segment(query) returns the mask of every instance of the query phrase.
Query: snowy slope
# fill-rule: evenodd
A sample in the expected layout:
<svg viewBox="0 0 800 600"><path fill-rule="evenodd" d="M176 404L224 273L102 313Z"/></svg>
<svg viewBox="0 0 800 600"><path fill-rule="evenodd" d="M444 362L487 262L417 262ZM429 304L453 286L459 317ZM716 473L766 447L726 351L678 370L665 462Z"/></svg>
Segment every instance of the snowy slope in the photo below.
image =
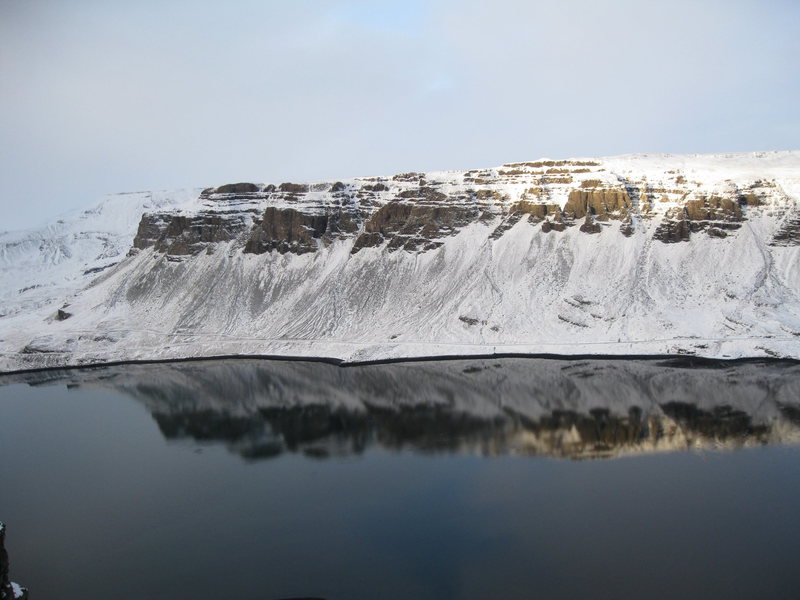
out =
<svg viewBox="0 0 800 600"><path fill-rule="evenodd" d="M401 357L497 353L626 354L688 353L712 357L775 356L800 357L800 234L797 199L800 195L800 151L736 155L639 155L600 159L542 160L464 172L413 173L324 184L242 184L207 190L187 201L147 212L140 221L132 253L78 292L52 285L54 302L22 307L4 300L0 334L4 370L134 359L159 359L232 354L318 356L354 361ZM62 280L84 284L75 261L61 261ZM88 215L78 230L101 230ZM32 267L28 286L38 283L40 277ZM59 307L68 315L64 321L54 318Z"/></svg>
<svg viewBox="0 0 800 600"><path fill-rule="evenodd" d="M88 284L97 274L121 261L129 251L141 216L146 211L167 209L197 197L199 189L168 192L141 192L109 196L90 208L68 214L42 229L0 233L0 313L7 315L31 311L43 305L58 301Z"/></svg>

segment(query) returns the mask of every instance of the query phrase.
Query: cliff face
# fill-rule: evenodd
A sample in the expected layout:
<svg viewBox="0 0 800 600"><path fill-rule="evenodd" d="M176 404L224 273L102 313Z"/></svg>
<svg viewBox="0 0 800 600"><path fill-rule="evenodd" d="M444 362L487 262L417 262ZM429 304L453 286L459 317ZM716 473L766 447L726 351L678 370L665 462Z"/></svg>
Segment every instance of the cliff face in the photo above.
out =
<svg viewBox="0 0 800 600"><path fill-rule="evenodd" d="M685 353L712 356L800 356L800 152L720 156L641 156L514 163L491 169L405 174L326 183L234 183L204 190L190 201L142 214L127 259L100 273L92 285L36 314L0 322L0 343L5 369L93 361L233 354L312 355L354 360L426 355L515 352L646 354Z"/></svg>
<svg viewBox="0 0 800 600"><path fill-rule="evenodd" d="M655 185L646 175L621 176L597 161L568 160L510 164L498 169L450 173L408 173L397 176L313 185L284 183L279 186L247 183L231 184L203 191L201 209L192 215L144 214L133 246L138 249L152 248L172 256L198 253L216 243L238 239L243 252L258 254L273 251L301 254L316 251L339 240L352 238L352 252L385 245L387 251L428 252L443 246L443 239L474 223L498 223L490 237L496 240L520 220L544 233L563 232L573 227L586 234L596 234L606 229L629 236L638 231L646 232L660 243L689 242L694 233L722 239L748 220L770 212L784 223L766 242L773 245L799 245L800 235L793 201L770 179L754 178L737 183L729 179L709 185L701 181L689 181L681 169L666 170Z"/></svg>

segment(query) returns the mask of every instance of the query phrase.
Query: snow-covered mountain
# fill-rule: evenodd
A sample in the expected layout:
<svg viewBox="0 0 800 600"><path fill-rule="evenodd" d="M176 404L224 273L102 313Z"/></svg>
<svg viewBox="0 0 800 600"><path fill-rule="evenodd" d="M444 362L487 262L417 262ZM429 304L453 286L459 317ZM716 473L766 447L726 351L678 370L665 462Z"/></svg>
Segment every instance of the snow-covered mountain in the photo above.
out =
<svg viewBox="0 0 800 600"><path fill-rule="evenodd" d="M95 217L90 211L45 232L6 234L0 240L3 286L0 331L3 370L100 362L240 354L314 356L356 361L403 357L508 353L615 354L694 354L712 357L767 356L800 357L800 151L728 155L639 155L599 159L541 160L461 172L408 173L317 184L230 184L200 192L106 201Z"/></svg>
<svg viewBox="0 0 800 600"><path fill-rule="evenodd" d="M88 209L67 214L46 227L30 231L0 232L0 315L5 316L31 311L64 298L90 283L101 272L114 266L126 256L132 245L137 226L144 212L168 209L196 198L201 189L164 192L143 192L111 195Z"/></svg>

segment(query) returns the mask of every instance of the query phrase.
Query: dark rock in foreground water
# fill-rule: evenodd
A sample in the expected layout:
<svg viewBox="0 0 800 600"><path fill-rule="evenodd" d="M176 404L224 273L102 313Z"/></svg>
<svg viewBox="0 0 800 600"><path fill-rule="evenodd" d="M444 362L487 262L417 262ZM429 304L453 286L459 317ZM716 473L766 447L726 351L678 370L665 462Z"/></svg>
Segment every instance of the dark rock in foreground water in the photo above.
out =
<svg viewBox="0 0 800 600"><path fill-rule="evenodd" d="M4 545L5 539L5 526L3 522L0 522L0 600L23 599L28 599L28 590L9 580L9 557Z"/></svg>

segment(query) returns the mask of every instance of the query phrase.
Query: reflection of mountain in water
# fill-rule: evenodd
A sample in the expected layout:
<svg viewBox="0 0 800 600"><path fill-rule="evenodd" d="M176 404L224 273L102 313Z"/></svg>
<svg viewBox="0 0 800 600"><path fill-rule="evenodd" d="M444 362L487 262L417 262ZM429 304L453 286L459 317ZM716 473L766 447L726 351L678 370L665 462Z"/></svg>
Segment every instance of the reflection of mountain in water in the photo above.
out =
<svg viewBox="0 0 800 600"><path fill-rule="evenodd" d="M800 364L789 362L702 363L698 366L663 360L598 360L500 359L416 362L342 368L324 363L285 361L233 360L144 365L17 375L14 380L33 384L50 383L110 388L132 396L146 405L166 438L222 442L246 459L267 458L286 452L299 452L316 457L356 454L371 446L429 452L474 452L487 455L511 453L579 458L605 457L688 448L727 448L800 440Z"/></svg>

